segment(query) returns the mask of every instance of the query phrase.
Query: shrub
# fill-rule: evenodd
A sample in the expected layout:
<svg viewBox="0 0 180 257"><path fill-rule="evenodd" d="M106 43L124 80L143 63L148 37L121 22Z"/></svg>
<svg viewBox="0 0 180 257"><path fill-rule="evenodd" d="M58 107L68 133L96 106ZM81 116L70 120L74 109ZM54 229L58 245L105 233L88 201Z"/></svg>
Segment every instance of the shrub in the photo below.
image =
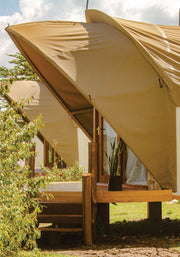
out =
<svg viewBox="0 0 180 257"><path fill-rule="evenodd" d="M42 170L48 175L49 173L51 177L51 181L53 180L55 182L75 181L81 181L82 179L82 175L85 171L85 169L84 168L79 166L77 161L75 161L71 167L61 169L57 168L57 166L55 162L54 165L52 169L47 168L43 167L42 166Z"/></svg>
<svg viewBox="0 0 180 257"><path fill-rule="evenodd" d="M49 178L40 177L38 178L31 178L31 172L28 167L20 164L27 160L35 154L31 150L34 144L31 140L39 132L41 125L41 117L37 117L34 121L24 124L20 129L17 122L21 117L18 113L19 108L23 108L23 103L14 103L10 106L2 102L0 112L0 256L17 256L21 248L34 248L36 245L36 240L40 235L40 233L36 227L37 219L36 220L37 214L41 211L38 203L39 187L45 187ZM0 90L0 97L7 93L9 83L1 81Z"/></svg>
<svg viewBox="0 0 180 257"><path fill-rule="evenodd" d="M27 166L24 165L24 162L36 154L32 150L35 144L32 140L38 133L42 125L40 116L31 122L27 123L22 122L20 128L18 121L23 119L19 113L19 109L23 109L24 103L13 103L10 105L1 100L0 109L0 256L18 256L22 248L23 249L32 249L36 247L36 239L40 237L40 232L37 227L37 214L41 212L41 209L39 205L39 189L47 187L48 183L54 181L76 181L80 180L84 169L79 167L77 162L70 168L59 170L55 164L52 170L44 169L47 175L33 178L31 175L32 173ZM1 80L0 89L0 100L8 92L8 82Z"/></svg>

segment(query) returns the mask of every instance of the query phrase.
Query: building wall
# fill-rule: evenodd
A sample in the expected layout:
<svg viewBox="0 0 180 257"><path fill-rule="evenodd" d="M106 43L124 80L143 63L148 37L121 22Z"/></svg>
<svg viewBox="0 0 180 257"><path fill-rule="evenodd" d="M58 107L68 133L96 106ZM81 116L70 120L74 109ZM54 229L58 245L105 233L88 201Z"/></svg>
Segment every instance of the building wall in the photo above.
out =
<svg viewBox="0 0 180 257"><path fill-rule="evenodd" d="M37 172L41 171L41 165L45 164L44 163L44 149L43 144L38 137L35 137L34 140L36 143L36 149L37 155L35 159L35 172Z"/></svg>
<svg viewBox="0 0 180 257"><path fill-rule="evenodd" d="M88 142L90 142L86 135L84 134L80 128L77 129L78 137L78 148L79 160L79 164L82 168L83 166L88 173Z"/></svg>
<svg viewBox="0 0 180 257"><path fill-rule="evenodd" d="M177 194L180 194L180 107L177 107L176 110L176 134L177 150Z"/></svg>

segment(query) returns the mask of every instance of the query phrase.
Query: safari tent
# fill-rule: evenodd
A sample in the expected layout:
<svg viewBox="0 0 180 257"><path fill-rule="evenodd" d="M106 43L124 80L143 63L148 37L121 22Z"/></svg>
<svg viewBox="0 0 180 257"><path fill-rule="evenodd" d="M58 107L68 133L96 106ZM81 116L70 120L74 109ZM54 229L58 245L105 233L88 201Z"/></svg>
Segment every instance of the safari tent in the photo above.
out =
<svg viewBox="0 0 180 257"><path fill-rule="evenodd" d="M180 134L179 130L180 84L180 28L176 26L155 25L151 24L131 21L111 17L97 10L86 10L86 23L80 22L52 21L38 22L9 26L6 29L13 41L44 83L71 117L82 129L92 142L90 158L90 172L92 168L94 185L93 204L121 201L144 201L155 202L172 199L172 191L176 192L180 179L180 167L179 158L180 146L177 140ZM154 191L151 195L147 192L140 193L120 192L96 192L96 180L100 182L99 169L101 160L98 152L101 147L99 137L103 128L97 121L99 114L103 117L136 155L159 184L163 190Z"/></svg>
<svg viewBox="0 0 180 257"><path fill-rule="evenodd" d="M180 38L179 27L154 25L113 18L101 12L94 10L86 10L87 23L54 21L30 23L10 26L6 29L18 48L61 104L92 140L93 136L93 117L92 112L93 106L97 109L133 151L156 179L163 188L176 190L177 181L176 140L176 108L180 103L180 66L179 59L180 49L179 42Z"/></svg>
<svg viewBox="0 0 180 257"><path fill-rule="evenodd" d="M79 164L87 169L88 147L88 139L76 124L59 103L57 100L42 82L34 81L15 81L11 86L10 91L7 96L7 97L10 102L13 101L27 100L24 107L21 111L25 116L28 121L31 121L41 114L43 126L41 130L41 140L44 145L35 150L43 157L36 161L42 162L38 164L35 163L36 167L40 167L40 164L47 164L48 160L44 160L49 157L42 153L46 151L45 147L52 146L55 151L63 160L67 166L72 166L75 160L81 163Z"/></svg>

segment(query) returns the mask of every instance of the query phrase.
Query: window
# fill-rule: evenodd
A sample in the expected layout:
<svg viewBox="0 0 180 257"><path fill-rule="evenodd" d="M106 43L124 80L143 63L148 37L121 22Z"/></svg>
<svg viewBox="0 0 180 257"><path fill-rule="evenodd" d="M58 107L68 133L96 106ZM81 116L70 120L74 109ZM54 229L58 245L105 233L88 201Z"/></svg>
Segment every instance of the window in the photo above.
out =
<svg viewBox="0 0 180 257"><path fill-rule="evenodd" d="M53 147L45 140L44 141L44 166L50 168L52 168L55 162L57 163L58 168L65 168L66 166L66 165L62 159L55 151Z"/></svg>

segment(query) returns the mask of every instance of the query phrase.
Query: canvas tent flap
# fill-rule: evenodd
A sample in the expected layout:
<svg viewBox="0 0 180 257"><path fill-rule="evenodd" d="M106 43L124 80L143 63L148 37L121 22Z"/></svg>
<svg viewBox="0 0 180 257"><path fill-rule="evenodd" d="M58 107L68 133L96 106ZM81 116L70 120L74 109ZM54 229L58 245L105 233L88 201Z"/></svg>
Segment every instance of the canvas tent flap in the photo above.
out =
<svg viewBox="0 0 180 257"><path fill-rule="evenodd" d="M63 159L68 166L72 166L75 160L78 161L78 150L77 129L76 125L72 119L61 106L55 98L47 88L42 82L28 81L16 81L11 87L10 91L8 94L8 98L14 101L18 101L22 99L30 99L33 95L34 100L28 104L25 105L22 111L30 122L40 114L42 114L43 118L42 121L45 126L41 130L43 137L53 146L55 150Z"/></svg>
<svg viewBox="0 0 180 257"><path fill-rule="evenodd" d="M97 10L86 10L86 16L87 22L91 23L93 22L110 24L126 34L131 38L141 52L147 59L158 73L160 77L164 80L169 89L169 92L173 100L177 106L180 106L180 26L171 26L157 25L146 23L131 21L112 17L105 14Z"/></svg>
<svg viewBox="0 0 180 257"><path fill-rule="evenodd" d="M163 188L172 189L176 192L176 115L175 104L169 96L169 92L171 85L161 86L159 82L161 77L158 71L141 51L135 42L124 30L121 30L102 20L94 23L48 22L39 22L10 26L6 29L14 41L17 46L25 57L35 69L48 87L73 115L75 119L81 123L88 134L92 137L92 105L96 108L113 128L122 138Z"/></svg>
<svg viewBox="0 0 180 257"><path fill-rule="evenodd" d="M81 93L81 92L74 87L72 83L76 77L76 70L74 60L74 50L78 47L79 41L83 35L83 34L78 23L77 24L70 22L38 22L36 23L28 23L25 25L18 25L13 26L13 34L11 30L12 26L9 26L7 29L15 43L24 56L25 57L42 80L64 108L77 123L80 128L86 133L90 140L92 140L93 134L93 107ZM58 44L60 38L63 43L62 44ZM75 31L75 36L71 35L73 31ZM65 49L69 47L70 52ZM88 115L81 115L85 113Z"/></svg>

